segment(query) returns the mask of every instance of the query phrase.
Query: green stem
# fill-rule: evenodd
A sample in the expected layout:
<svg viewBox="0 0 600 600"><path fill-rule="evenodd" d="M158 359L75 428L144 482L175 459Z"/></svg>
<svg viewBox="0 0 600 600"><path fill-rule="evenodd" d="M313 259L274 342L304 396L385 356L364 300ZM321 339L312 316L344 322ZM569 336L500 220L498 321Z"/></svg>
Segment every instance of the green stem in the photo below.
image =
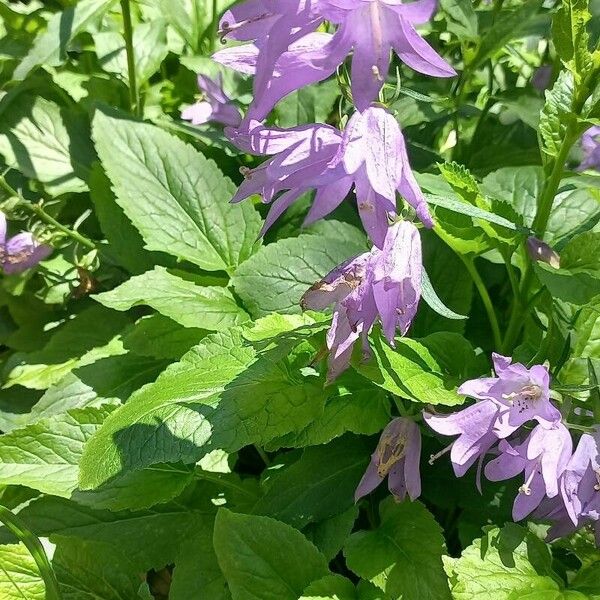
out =
<svg viewBox="0 0 600 600"><path fill-rule="evenodd" d="M499 350L501 348L502 342L499 325L493 304L486 287L480 275L475 266L472 258L465 257L461 254L458 254L468 271L477 289L483 303L493 334L495 348Z"/></svg>
<svg viewBox="0 0 600 600"><path fill-rule="evenodd" d="M136 78L135 57L133 43L133 30L131 16L130 5L129 0L120 0L124 27L124 36L126 48L130 101L130 108L132 113L141 117L141 109Z"/></svg>
<svg viewBox="0 0 600 600"><path fill-rule="evenodd" d="M20 518L4 506L0 505L0 520L27 548L34 560L39 570L44 582L46 591L46 600L62 600L62 596L60 590L59 585L54 572L40 541L26 526Z"/></svg>
<svg viewBox="0 0 600 600"><path fill-rule="evenodd" d="M216 46L216 41L218 38L219 18L218 17L218 4L217 0L212 0L212 19L211 28L212 34L210 42L211 51L214 51Z"/></svg>
<svg viewBox="0 0 600 600"><path fill-rule="evenodd" d="M91 240L76 231L70 229L63 225L46 212L40 205L31 202L27 200L7 182L4 176L0 176L0 188L3 188L9 195L16 197L19 201L17 207L26 210L35 215L42 221L60 231L75 241L90 249L97 249L97 245Z"/></svg>

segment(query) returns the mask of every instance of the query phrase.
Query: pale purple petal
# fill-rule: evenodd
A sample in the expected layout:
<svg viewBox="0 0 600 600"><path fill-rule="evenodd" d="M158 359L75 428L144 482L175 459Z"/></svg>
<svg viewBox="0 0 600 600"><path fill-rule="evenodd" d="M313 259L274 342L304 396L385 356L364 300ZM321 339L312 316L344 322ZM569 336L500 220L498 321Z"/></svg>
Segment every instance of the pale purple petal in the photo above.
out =
<svg viewBox="0 0 600 600"><path fill-rule="evenodd" d="M339 206L349 193L353 182L351 177L341 177L336 181L318 189L310 209L302 225L307 226L328 215Z"/></svg>
<svg viewBox="0 0 600 600"><path fill-rule="evenodd" d="M7 227L7 222L6 217L4 213L0 211L0 244L4 244L6 239Z"/></svg>
<svg viewBox="0 0 600 600"><path fill-rule="evenodd" d="M187 121L191 121L193 125L201 125L210 121L213 117L213 108L207 101L201 101L184 109L181 114L181 118Z"/></svg>
<svg viewBox="0 0 600 600"><path fill-rule="evenodd" d="M377 457L376 451L372 456L369 465L356 489L354 497L355 503L361 498L367 495L377 488L383 480L383 477L378 476Z"/></svg>
<svg viewBox="0 0 600 600"><path fill-rule="evenodd" d="M536 471L528 487L528 494L520 490L514 502L512 512L513 520L518 521L522 520L537 508L543 499L546 491L542 477ZM525 475L527 480L530 474L526 469Z"/></svg>

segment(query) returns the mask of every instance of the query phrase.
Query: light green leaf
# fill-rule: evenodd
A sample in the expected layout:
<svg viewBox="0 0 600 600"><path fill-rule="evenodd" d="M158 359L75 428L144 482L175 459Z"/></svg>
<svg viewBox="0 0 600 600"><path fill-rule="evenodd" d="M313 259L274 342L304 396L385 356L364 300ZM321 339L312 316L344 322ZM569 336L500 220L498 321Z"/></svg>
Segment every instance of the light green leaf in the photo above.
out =
<svg viewBox="0 0 600 600"><path fill-rule="evenodd" d="M229 586L233 600L298 600L304 590L311 582L328 574L327 562L321 553L299 532L290 526L267 517L237 514L221 508L215 521L214 544L219 563Z"/></svg>
<svg viewBox="0 0 600 600"><path fill-rule="evenodd" d="M155 382L136 393L114 415L88 444L81 462L81 484L84 489L95 487L123 471L139 469L158 463L181 461L185 463L194 463L215 448L231 452L253 443L263 445L275 438L304 428L322 412L325 395L321 381L313 377L306 377L288 365L284 357L296 342L292 340L259 353L243 340L239 331L233 330L226 333L207 336L178 363L171 365Z"/></svg>
<svg viewBox="0 0 600 600"><path fill-rule="evenodd" d="M237 270L232 280L235 290L252 316L257 317L267 315L272 312L287 313L300 312L299 302L302 295L314 284L340 263L367 250L365 237L354 226L330 220L326 235L302 234L295 238L287 238L262 248Z"/></svg>
<svg viewBox="0 0 600 600"><path fill-rule="evenodd" d="M269 481L266 493L253 508L252 513L268 515L299 528L316 521L321 521L332 517L349 509L354 503L354 492L369 461L373 446L362 439L346 436L327 445L307 448L299 460L275 473Z"/></svg>
<svg viewBox="0 0 600 600"><path fill-rule="evenodd" d="M423 301L427 303L431 309L435 311L438 314L446 318L456 320L467 319L467 316L456 313L447 307L438 296L432 285L426 270L423 270L422 275L422 288L421 292Z"/></svg>
<svg viewBox="0 0 600 600"><path fill-rule="evenodd" d="M390 497L380 505L381 523L376 529L369 531L360 531L353 534L345 545L344 553L349 568L359 576L372 582L394 598L418 598L422 600L439 600L450 599L450 592L441 561L444 541L440 527L424 506L419 502L405 502L397 504Z"/></svg>
<svg viewBox="0 0 600 600"><path fill-rule="evenodd" d="M508 524L503 529L491 528L483 538L477 540L463 552L459 559L448 559L448 569L452 583L452 592L454 600L507 600L514 597L513 593L549 589L556 589L554 582L546 576L550 572L551 556L547 546L527 530L515 524Z"/></svg>
<svg viewBox="0 0 600 600"><path fill-rule="evenodd" d="M578 76L586 76L593 67L593 61L589 46L589 36L586 28L591 16L588 9L590 0L562 0L559 9L554 16L552 26L552 40L561 59L568 66L570 70Z"/></svg>
<svg viewBox="0 0 600 600"><path fill-rule="evenodd" d="M0 129L0 150L8 165L22 172L26 177L41 181L52 195L58 195L69 192L79 192L87 190L86 182L93 157L87 125L76 115L41 97L22 95L14 104L12 110L4 112Z"/></svg>
<svg viewBox="0 0 600 600"><path fill-rule="evenodd" d="M111 407L75 409L63 415L41 420L37 423L13 431L0 437L0 484L6 485L10 484L26 486L53 495L68 497L77 486L78 476L78 463L83 451L84 444L98 428L110 412Z"/></svg>
<svg viewBox="0 0 600 600"><path fill-rule="evenodd" d="M93 135L100 158L116 193L117 202L142 235L149 250L161 251L189 261L206 270L221 270L232 271L253 253L261 225L259 215L249 202L234 206L229 203L235 191L233 183L220 172L213 161L206 159L189 145L155 126L112 117L98 111L94 120Z"/></svg>
<svg viewBox="0 0 600 600"><path fill-rule="evenodd" d="M136 78L137 85L141 86L149 80L159 69L168 52L166 34L166 21L162 19L155 19L148 23L140 23L134 29L133 38ZM94 40L99 61L103 69L108 72L120 75L128 83L128 74L127 57L124 38L120 32L114 31L102 31L94 35Z"/></svg>
<svg viewBox="0 0 600 600"><path fill-rule="evenodd" d="M36 563L23 543L15 544L0 545L0 597L4 600L46 600L45 586Z"/></svg>
<svg viewBox="0 0 600 600"><path fill-rule="evenodd" d="M540 117L539 132L542 152L546 157L557 158L565 138L568 121L575 118L572 114L572 106L574 90L574 79L573 74L562 70L552 89L545 92L546 101Z"/></svg>
<svg viewBox="0 0 600 600"><path fill-rule="evenodd" d="M326 123L339 96L338 84L334 79L320 83L303 87L287 96L277 104L274 111L279 127L294 127L309 122Z"/></svg>
<svg viewBox="0 0 600 600"><path fill-rule="evenodd" d="M583 307L577 318L575 325L574 330L576 336L573 348L573 356L583 358L600 358L600 296L596 296L590 303Z"/></svg>
<svg viewBox="0 0 600 600"><path fill-rule="evenodd" d="M185 327L202 328L208 330L223 330L248 320L248 315L236 304L235 300L227 288L212 286L201 286L171 274L165 268L156 266L152 271L133 277L113 290L94 296L97 301L110 308L124 312L137 305L147 305Z"/></svg>
<svg viewBox="0 0 600 600"><path fill-rule="evenodd" d="M460 383L455 374L447 371L425 345L416 340L405 338L396 338L396 348L391 348L377 329L371 336L371 345L374 356L371 361L354 365L358 372L380 386L396 395L418 402L451 406L462 404L465 399L456 393L456 386ZM460 339L463 339L458 334L454 334Z"/></svg>
<svg viewBox="0 0 600 600"><path fill-rule="evenodd" d="M310 584L304 591L299 600L357 600L357 593L355 588L351 581L340 575L328 575Z"/></svg>
<svg viewBox="0 0 600 600"><path fill-rule="evenodd" d="M16 69L12 78L19 81L24 79L32 69L39 65L59 66L65 59L69 44L72 39L100 18L117 0L81 0L77 5L66 8L63 12L55 14L49 22L47 30L39 35L33 47L29 53Z"/></svg>
<svg viewBox="0 0 600 600"><path fill-rule="evenodd" d="M471 0L441 0L440 5L445 14L447 25L447 29L461 39L468 38L472 39L477 37L478 33L478 28L477 15L473 7Z"/></svg>

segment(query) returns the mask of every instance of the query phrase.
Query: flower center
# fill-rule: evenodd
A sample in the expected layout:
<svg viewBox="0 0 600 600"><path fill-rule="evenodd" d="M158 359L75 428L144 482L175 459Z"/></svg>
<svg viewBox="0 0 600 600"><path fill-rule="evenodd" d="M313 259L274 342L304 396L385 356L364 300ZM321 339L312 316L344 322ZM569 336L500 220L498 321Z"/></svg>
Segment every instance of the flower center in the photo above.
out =
<svg viewBox="0 0 600 600"><path fill-rule="evenodd" d="M383 478L387 475L395 464L404 457L406 446L406 439L401 436L397 436L385 435L380 441L377 448L377 470L379 477Z"/></svg>
<svg viewBox="0 0 600 600"><path fill-rule="evenodd" d="M536 384L530 384L521 388L520 392L515 392L508 394L503 394L502 397L507 400L512 404L517 399L518 404L520 400L527 402L532 402L536 401L540 399L542 395L542 388Z"/></svg>
<svg viewBox="0 0 600 600"><path fill-rule="evenodd" d="M531 483L537 471L537 465L536 468L532 469L531 473L530 474L527 478L523 485L519 487L519 492L525 494L526 496L530 496L532 492L531 489Z"/></svg>

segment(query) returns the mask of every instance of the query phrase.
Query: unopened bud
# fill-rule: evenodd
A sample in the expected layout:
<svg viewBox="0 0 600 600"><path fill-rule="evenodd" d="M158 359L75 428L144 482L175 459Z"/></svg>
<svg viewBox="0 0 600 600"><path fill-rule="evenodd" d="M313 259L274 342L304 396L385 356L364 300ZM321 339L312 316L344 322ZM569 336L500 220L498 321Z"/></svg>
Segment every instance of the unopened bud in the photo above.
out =
<svg viewBox="0 0 600 600"><path fill-rule="evenodd" d="M549 245L536 237L530 236L527 240L527 248L530 256L533 260L546 263L556 269L560 268L560 257L557 252L552 249Z"/></svg>

